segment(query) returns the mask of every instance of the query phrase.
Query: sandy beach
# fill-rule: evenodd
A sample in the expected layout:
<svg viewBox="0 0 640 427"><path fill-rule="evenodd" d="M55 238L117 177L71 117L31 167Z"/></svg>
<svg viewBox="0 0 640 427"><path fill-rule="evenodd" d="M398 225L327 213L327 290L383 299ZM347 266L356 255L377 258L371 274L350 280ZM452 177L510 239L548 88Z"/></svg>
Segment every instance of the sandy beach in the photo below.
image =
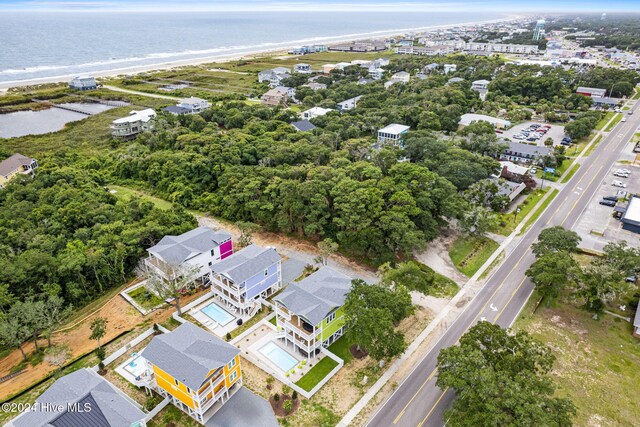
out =
<svg viewBox="0 0 640 427"><path fill-rule="evenodd" d="M521 16L512 16L493 20L434 26L389 30L323 38L310 40L300 40L280 44L276 47L259 50L250 50L225 54L220 54L188 59L169 61L153 64L125 67L86 73L98 78L107 78L119 76L130 76L142 73L171 69L180 67L202 65L200 64L228 62L255 57L273 56L286 54L291 49L306 44L333 43L341 43L365 39L377 39L401 35L408 32L422 32L431 30L491 24L511 21L522 18ZM10 88L52 83L66 82L77 76L77 73L30 79L0 82L0 94L5 93Z"/></svg>

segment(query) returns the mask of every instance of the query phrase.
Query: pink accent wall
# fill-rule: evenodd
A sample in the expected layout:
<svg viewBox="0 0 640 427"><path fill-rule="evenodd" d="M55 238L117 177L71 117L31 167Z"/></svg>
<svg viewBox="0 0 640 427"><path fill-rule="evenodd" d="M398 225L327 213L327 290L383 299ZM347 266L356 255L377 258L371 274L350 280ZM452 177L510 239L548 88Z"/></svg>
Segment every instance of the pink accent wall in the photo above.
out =
<svg viewBox="0 0 640 427"><path fill-rule="evenodd" d="M224 259L229 256L233 253L233 249L232 242L230 239L229 241L224 243L220 245L219 249L220 251L220 255L221 259Z"/></svg>

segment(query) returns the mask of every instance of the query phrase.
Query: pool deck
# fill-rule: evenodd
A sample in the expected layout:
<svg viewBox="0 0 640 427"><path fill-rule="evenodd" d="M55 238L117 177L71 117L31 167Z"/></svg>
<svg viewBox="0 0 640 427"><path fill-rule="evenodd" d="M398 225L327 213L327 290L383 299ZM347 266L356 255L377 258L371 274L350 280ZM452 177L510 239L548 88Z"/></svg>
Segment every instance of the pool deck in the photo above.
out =
<svg viewBox="0 0 640 427"><path fill-rule="evenodd" d="M200 304L188 311L188 314L204 326L211 332L220 337L225 338L226 334L238 328L237 321L238 318L242 319L243 323L249 320L253 316L245 315L240 315L236 312L234 312L234 308L226 304L216 297L213 296ZM213 303L214 303L235 318L225 325L221 325L200 310Z"/></svg>
<svg viewBox="0 0 640 427"><path fill-rule="evenodd" d="M128 365L135 360L137 360L137 363L145 363L144 359L138 354L132 356L115 368L115 371L129 382L138 387L142 387L148 385L149 381L151 377L151 370L146 371L142 376L137 377L128 370L127 369Z"/></svg>

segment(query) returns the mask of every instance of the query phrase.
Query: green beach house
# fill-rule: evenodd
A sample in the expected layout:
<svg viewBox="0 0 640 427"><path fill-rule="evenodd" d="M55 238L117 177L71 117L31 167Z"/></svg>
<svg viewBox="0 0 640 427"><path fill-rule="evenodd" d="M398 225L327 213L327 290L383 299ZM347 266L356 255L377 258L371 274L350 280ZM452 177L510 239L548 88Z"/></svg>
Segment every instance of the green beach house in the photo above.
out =
<svg viewBox="0 0 640 427"><path fill-rule="evenodd" d="M313 357L323 347L327 347L343 335L345 322L342 306L351 287L351 278L330 268L325 266L297 283L292 283L279 295L275 299L275 310L277 322L278 336L290 343L307 358Z"/></svg>

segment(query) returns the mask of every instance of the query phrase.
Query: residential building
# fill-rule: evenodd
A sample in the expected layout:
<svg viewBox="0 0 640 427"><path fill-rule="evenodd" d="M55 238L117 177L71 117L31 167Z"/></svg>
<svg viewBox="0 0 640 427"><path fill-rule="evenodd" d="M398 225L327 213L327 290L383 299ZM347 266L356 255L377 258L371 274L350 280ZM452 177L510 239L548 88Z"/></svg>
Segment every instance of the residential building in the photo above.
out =
<svg viewBox="0 0 640 427"><path fill-rule="evenodd" d="M532 145L509 141L507 149L500 155L500 160L505 160L526 163L538 162L539 158L552 154L552 149L548 147Z"/></svg>
<svg viewBox="0 0 640 427"><path fill-rule="evenodd" d="M415 78L420 79L418 80L423 80L427 79L428 76L425 74L421 73L417 73L415 76Z"/></svg>
<svg viewBox="0 0 640 427"><path fill-rule="evenodd" d="M408 54L426 56L445 55L450 54L454 52L454 47L447 45L435 45L431 46L427 46L423 47L419 46L402 47L398 47L395 49L395 53L400 54Z"/></svg>
<svg viewBox="0 0 640 427"><path fill-rule="evenodd" d="M363 41L356 41L343 43L334 45L328 47L329 51L356 52L370 52L383 51L387 49L386 45L383 41L377 40L365 40Z"/></svg>
<svg viewBox="0 0 640 427"><path fill-rule="evenodd" d="M501 43L489 43L469 42L464 45L463 50L474 53L476 52L489 53L499 53L522 54L537 54L539 49L537 45L529 45Z"/></svg>
<svg viewBox="0 0 640 427"><path fill-rule="evenodd" d="M358 102L361 98L363 96L356 96L356 97L348 99L344 101L340 102L337 103L338 109L341 112L350 110L356 107Z"/></svg>
<svg viewBox="0 0 640 427"><path fill-rule="evenodd" d="M294 65L294 73L307 74L311 74L312 72L311 65L309 64L303 63L299 63Z"/></svg>
<svg viewBox="0 0 640 427"><path fill-rule="evenodd" d="M501 169L500 177L512 181L515 179L519 182L528 174L529 168L525 166L518 165L512 162L508 161L500 161Z"/></svg>
<svg viewBox="0 0 640 427"><path fill-rule="evenodd" d="M449 79L445 85L446 86L447 86L451 84L457 83L465 81L465 79L458 77L454 77L450 79Z"/></svg>
<svg viewBox="0 0 640 427"><path fill-rule="evenodd" d="M308 120L302 120L300 121L292 122L291 124L296 130L297 131L311 131L317 127Z"/></svg>
<svg viewBox="0 0 640 427"><path fill-rule="evenodd" d="M164 397L170 398L172 403L202 424L206 423L242 385L242 374L239 354L241 350L188 321L171 332L155 336L143 351L141 355L153 373L148 386Z"/></svg>
<svg viewBox="0 0 640 427"><path fill-rule="evenodd" d="M264 82L268 82L270 87L275 88L273 87L281 86L283 80L291 77L291 69L284 67L277 67L272 69L262 71L258 73L258 80L260 83Z"/></svg>
<svg viewBox="0 0 640 427"><path fill-rule="evenodd" d="M274 248L265 248L253 244L246 247L212 266L211 280L212 284L211 288L214 294L233 308L247 314L260 307L261 303L257 300L270 296L282 287L281 268L281 258Z"/></svg>
<svg viewBox="0 0 640 427"><path fill-rule="evenodd" d="M374 79L368 78L360 78L357 82L357 84L363 85L368 84L374 82Z"/></svg>
<svg viewBox="0 0 640 427"><path fill-rule="evenodd" d="M312 82L311 82L303 86L305 86L308 87L314 91L325 89L327 89L327 85L322 83Z"/></svg>
<svg viewBox="0 0 640 427"><path fill-rule="evenodd" d="M135 110L130 112L129 116L117 119L113 121L111 127L113 137L124 139L129 139L134 137L141 132L153 130L154 128L156 114L153 109L146 109L144 110Z"/></svg>
<svg viewBox="0 0 640 427"><path fill-rule="evenodd" d="M467 126L475 122L484 121L490 123L497 129L505 129L510 127L511 125L510 121L486 115L478 114L468 113L462 115L458 125L463 126Z"/></svg>
<svg viewBox="0 0 640 427"><path fill-rule="evenodd" d="M623 229L636 233L640 233L640 197L634 195L630 199L626 209L621 218L622 226Z"/></svg>
<svg viewBox="0 0 640 427"><path fill-rule="evenodd" d="M390 64L390 60L387 58L379 58L373 61L372 61L371 65L378 68L387 66Z"/></svg>
<svg viewBox="0 0 640 427"><path fill-rule="evenodd" d="M292 283L280 294L274 300L275 304L276 322L278 330L278 337L283 339L290 343L308 358L313 356L323 347L327 347L343 335L345 320L342 306L351 287L351 278L329 267L324 266L317 271L298 282Z"/></svg>
<svg viewBox="0 0 640 427"><path fill-rule="evenodd" d="M301 113L301 118L307 120L314 119L312 118L323 116L332 111L334 111L333 109L317 107L313 107Z"/></svg>
<svg viewBox="0 0 640 427"><path fill-rule="evenodd" d="M167 279L173 279L175 275L180 273L184 266L197 272L196 278L208 282L211 266L215 263L232 255L233 247L231 234L223 230L214 230L208 227L202 226L177 236L166 235L157 244L147 250L149 256L144 260L147 267L154 270Z"/></svg>
<svg viewBox="0 0 640 427"><path fill-rule="evenodd" d="M409 73L404 71L400 71L392 75L391 79L397 80L404 83L408 83L410 80L410 75Z"/></svg>
<svg viewBox="0 0 640 427"><path fill-rule="evenodd" d="M638 307L636 310L636 312L633 323L633 336L640 338L640 303Z"/></svg>
<svg viewBox="0 0 640 427"><path fill-rule="evenodd" d="M274 414L270 403L263 398L255 394L245 387L240 387L206 423L206 427L281 427L277 419Z"/></svg>
<svg viewBox="0 0 640 427"><path fill-rule="evenodd" d="M105 379L92 370L84 368L57 379L52 385L39 396L30 408L8 423L8 427L82 427L87 426L98 427L146 427L145 414L136 402Z"/></svg>
<svg viewBox="0 0 640 427"><path fill-rule="evenodd" d="M69 83L70 90L71 89L84 91L87 90L93 90L97 89L97 84L95 78L91 76L82 76L80 77L76 77L72 79Z"/></svg>
<svg viewBox="0 0 640 427"><path fill-rule="evenodd" d="M606 93L606 89L597 88L583 87L578 87L576 91L577 94L580 94L585 96L603 98L601 97L605 97Z"/></svg>
<svg viewBox="0 0 640 427"><path fill-rule="evenodd" d="M438 63L430 63L432 64L427 64L427 65L423 67L423 71L428 74L438 69L439 65Z"/></svg>
<svg viewBox="0 0 640 427"><path fill-rule="evenodd" d="M378 144L391 144L395 145L402 146L403 142L403 138L405 134L409 131L410 127L405 125L397 124L391 124L383 128L378 131L377 138Z"/></svg>
<svg viewBox="0 0 640 427"><path fill-rule="evenodd" d="M498 190L497 195L502 196L508 196L510 203L527 188L524 182L517 183L499 179L495 177L495 180L498 186Z"/></svg>
<svg viewBox="0 0 640 427"><path fill-rule="evenodd" d="M592 106L595 107L604 107L613 108L621 104L622 100L618 98L606 97L598 97L592 96L593 103Z"/></svg>
<svg viewBox="0 0 640 427"><path fill-rule="evenodd" d="M14 177L19 174L27 175L29 174L33 175L35 170L38 166L37 160L32 158L27 157L17 153L0 162L0 190Z"/></svg>
<svg viewBox="0 0 640 427"><path fill-rule="evenodd" d="M335 64L324 64L322 67L322 71L324 74L328 74L333 70L337 68L337 65Z"/></svg>
<svg viewBox="0 0 640 427"><path fill-rule="evenodd" d="M475 91L482 90L487 90L490 83L490 81L488 80L477 80L472 82L472 84L471 89Z"/></svg>
<svg viewBox="0 0 640 427"><path fill-rule="evenodd" d="M205 110L210 106L209 102L203 99L194 97L191 97L180 100L175 106L170 106L163 109L163 110L175 115L186 114L196 114L201 112Z"/></svg>
<svg viewBox="0 0 640 427"><path fill-rule="evenodd" d="M374 80L378 80L382 79L385 70L379 67L374 67L373 65L369 68L368 73L369 71L369 77Z"/></svg>
<svg viewBox="0 0 640 427"><path fill-rule="evenodd" d="M457 65L455 64L444 64L444 74L448 74L452 72L456 72L457 70Z"/></svg>
<svg viewBox="0 0 640 427"><path fill-rule="evenodd" d="M295 96L295 89L287 87L278 86L268 91L262 95L261 100L263 104L271 106L283 106L287 105L289 99Z"/></svg>

